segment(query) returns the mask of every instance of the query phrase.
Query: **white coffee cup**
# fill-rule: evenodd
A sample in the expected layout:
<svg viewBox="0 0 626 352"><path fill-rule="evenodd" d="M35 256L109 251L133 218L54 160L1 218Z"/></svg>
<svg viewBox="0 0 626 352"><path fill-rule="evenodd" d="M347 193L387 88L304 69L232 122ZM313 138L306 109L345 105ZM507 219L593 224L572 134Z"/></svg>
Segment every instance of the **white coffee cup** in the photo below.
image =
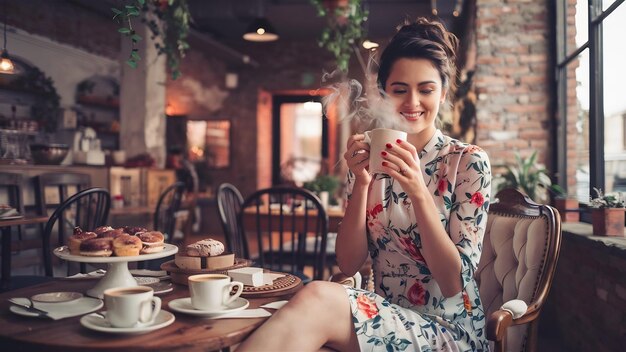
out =
<svg viewBox="0 0 626 352"><path fill-rule="evenodd" d="M212 311L223 310L231 303L240 296L243 291L243 283L231 280L229 276L221 274L201 274L189 276L188 281L191 297L191 303L194 308L198 310ZM231 295L232 287L237 287L236 292Z"/></svg>
<svg viewBox="0 0 626 352"><path fill-rule="evenodd" d="M138 326L144 326L153 323L161 308L161 299L154 296L154 291L151 287L143 286L136 286L134 287L126 287L112 288L108 289L103 292L106 311L106 319L109 324L114 327L123 328Z"/></svg>
<svg viewBox="0 0 626 352"><path fill-rule="evenodd" d="M385 151L389 148L385 147L387 143L395 145L397 139L405 141L407 140L407 133L405 132L391 129L381 128L377 128L372 130L364 132L365 136L364 142L370 144L370 150L369 169L370 173L384 173L382 166L383 158L380 152Z"/></svg>

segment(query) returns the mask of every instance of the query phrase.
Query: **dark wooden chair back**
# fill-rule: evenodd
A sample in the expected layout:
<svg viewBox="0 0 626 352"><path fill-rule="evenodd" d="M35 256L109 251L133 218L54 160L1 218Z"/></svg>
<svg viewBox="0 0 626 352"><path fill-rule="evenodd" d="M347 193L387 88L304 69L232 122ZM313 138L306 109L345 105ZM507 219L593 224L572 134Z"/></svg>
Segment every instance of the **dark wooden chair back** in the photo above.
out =
<svg viewBox="0 0 626 352"><path fill-rule="evenodd" d="M249 249L246 237L242 233L238 217L244 200L239 190L233 185L229 183L224 183L219 186L216 194L218 211L224 234L227 251L234 253L236 258L241 258L250 259Z"/></svg>
<svg viewBox="0 0 626 352"><path fill-rule="evenodd" d="M160 231L165 235L167 241L171 241L174 235L176 220L176 214L181 208L182 200L185 189L185 184L182 182L176 182L165 189L161 194L158 201L154 215L153 222L153 230Z"/></svg>
<svg viewBox="0 0 626 352"><path fill-rule="evenodd" d="M258 259L260 266L268 269L296 273L303 273L306 265L312 267L313 271L312 278L316 280L323 279L325 266L328 228L328 217L318 197L313 193L305 189L282 186L277 186L257 191L245 199L239 214L239 222L242 226L243 233L247 236L255 236L259 250ZM307 250L307 236L314 239L311 251Z"/></svg>
<svg viewBox="0 0 626 352"><path fill-rule="evenodd" d="M26 182L33 182L30 180L25 180L22 174L5 172L1 172L0 175L0 197L6 197L7 204L16 209L19 213L19 215L25 216L29 215L27 212L31 215L37 215L42 216L46 214L40 214L41 208L37 198L34 206L35 210L34 214L28 209L24 203L23 194ZM24 230L23 226L17 226L18 239L19 240L12 244L12 250L17 251L32 249L37 249L42 247L42 241L38 238L26 238L23 234ZM43 233L43 224L38 224L39 229L39 233Z"/></svg>
<svg viewBox="0 0 626 352"><path fill-rule="evenodd" d="M21 214L19 215L24 215L25 213L22 190L24 181L22 174L2 172L0 175L0 189L4 189L2 192L6 194L7 200L9 205L17 210Z"/></svg>
<svg viewBox="0 0 626 352"><path fill-rule="evenodd" d="M73 229L78 226L85 230L92 230L100 226L104 226L107 220L110 208L110 196L108 190L101 188L90 188L79 192L71 196L58 206L50 217L45 227L43 237L43 249L45 272L47 276L53 276L51 238L55 228L58 235L55 246L59 246L64 245L65 239L73 233ZM81 271L84 271L84 266L81 266Z"/></svg>
<svg viewBox="0 0 626 352"><path fill-rule="evenodd" d="M66 201L70 196L91 187L91 178L89 174L71 173L47 173L37 176L36 187L35 187L38 203L42 208L40 209L40 213L45 215L50 210L55 208ZM49 202L46 201L46 188L54 188L54 193L55 201Z"/></svg>
<svg viewBox="0 0 626 352"><path fill-rule="evenodd" d="M494 351L536 351L538 318L549 292L553 279L561 245L561 221L559 213L552 206L537 204L515 189L504 189L496 195L496 201L490 205L480 261L475 277L479 285L480 295L487 318L487 338L494 342ZM512 314L500 308L504 303L515 299L522 300L528 305L528 309L523 316L513 319Z"/></svg>

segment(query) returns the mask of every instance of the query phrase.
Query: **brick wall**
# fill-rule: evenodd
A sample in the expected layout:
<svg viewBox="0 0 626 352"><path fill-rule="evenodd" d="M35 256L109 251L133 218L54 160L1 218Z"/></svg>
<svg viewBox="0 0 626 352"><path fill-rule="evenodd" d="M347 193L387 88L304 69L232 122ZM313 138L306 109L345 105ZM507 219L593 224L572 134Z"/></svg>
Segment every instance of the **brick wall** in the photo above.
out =
<svg viewBox="0 0 626 352"><path fill-rule="evenodd" d="M325 50L319 48L316 42L307 42L279 40L271 43L248 43L244 42L226 43L232 48L241 53L245 53L258 63L258 67L238 63L236 57L226 56L216 48L200 42L192 42L192 50L181 65L183 77L175 82L170 81L167 88L168 102L174 103L182 98L186 102L177 113L186 114L191 118L206 119L231 119L231 168L211 171L211 182L215 188L222 182L234 183L246 196L257 189L257 170L271 171L271 158L264 154L257 160L257 138L269 142L269 134L257 135L257 110L259 90L274 92L293 90L312 90L320 87L324 64L332 60L330 56ZM198 101L189 97L189 89L184 87L188 78L199 81L205 90L210 89L215 94L225 94L221 109L213 111L199 105ZM239 86L232 90L225 88L225 75L227 71L237 73L239 77Z"/></svg>
<svg viewBox="0 0 626 352"><path fill-rule="evenodd" d="M115 59L119 58L120 44L120 37L117 32L117 24L110 19L87 9L73 4L67 1L49 0L23 0L19 1L6 1L7 25L19 28L33 34L37 34L58 42L71 45L92 53ZM7 48L10 54L10 44L8 43Z"/></svg>
<svg viewBox="0 0 626 352"><path fill-rule="evenodd" d="M565 226L559 261L550 294L541 318L541 332L556 337L563 345L563 351L616 351L623 350L626 343L626 242L624 238L606 237L589 237L592 225L584 224L570 224Z"/></svg>
<svg viewBox="0 0 626 352"><path fill-rule="evenodd" d="M551 57L549 44L551 25L548 18L548 6L545 0L520 0L503 2L499 0L477 0L476 32L477 50L475 85L477 96L477 144L483 147L490 156L492 165L506 164L513 160L514 153L518 152L523 156L529 156L534 150L538 151L540 161L550 167L551 147L548 143L552 134L550 98Z"/></svg>

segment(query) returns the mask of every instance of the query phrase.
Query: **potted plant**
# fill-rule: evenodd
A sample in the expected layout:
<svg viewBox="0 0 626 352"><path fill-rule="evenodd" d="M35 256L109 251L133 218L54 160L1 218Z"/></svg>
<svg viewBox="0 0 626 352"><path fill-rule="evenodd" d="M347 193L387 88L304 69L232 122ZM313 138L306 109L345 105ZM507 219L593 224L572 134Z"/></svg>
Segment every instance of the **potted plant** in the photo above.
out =
<svg viewBox="0 0 626 352"><path fill-rule="evenodd" d="M548 200L547 191L552 184L550 177L548 176L548 172L543 165L537 163L537 153L535 150L530 157L525 159L516 153L515 157L516 161L516 165L504 165L506 172L500 176L497 191L507 188L514 188L525 194L534 201L543 204Z"/></svg>
<svg viewBox="0 0 626 352"><path fill-rule="evenodd" d="M592 208L592 214L593 236L615 236L624 237L625 217L625 204L623 199L622 201L621 193L616 194L604 194L602 190L594 187L596 197L590 199L590 205Z"/></svg>
<svg viewBox="0 0 626 352"><path fill-rule="evenodd" d="M328 175L319 175L314 180L304 183L303 187L317 194L321 199L324 206L328 206L329 200L331 204L336 204L334 195L337 189L340 184L340 180L336 176Z"/></svg>
<svg viewBox="0 0 626 352"><path fill-rule="evenodd" d="M577 198L568 195L566 191L558 184L554 184L549 188L553 195L553 201L554 207L558 210L561 215L563 222L579 222L580 218L578 210L579 208L579 202Z"/></svg>

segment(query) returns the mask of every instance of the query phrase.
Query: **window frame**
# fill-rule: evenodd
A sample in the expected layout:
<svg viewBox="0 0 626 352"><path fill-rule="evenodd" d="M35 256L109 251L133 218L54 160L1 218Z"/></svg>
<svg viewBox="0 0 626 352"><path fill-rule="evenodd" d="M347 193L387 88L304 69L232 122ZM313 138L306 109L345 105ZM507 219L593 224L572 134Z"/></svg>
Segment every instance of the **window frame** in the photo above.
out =
<svg viewBox="0 0 626 352"><path fill-rule="evenodd" d="M556 57L555 78L556 113L560 117L557 123L557 150L555 164L558 176L557 183L567 191L567 172L568 168L567 159L567 143L568 139L567 128L568 123L567 108L567 65L578 57L585 49L589 51L589 151L590 184L589 191L591 197L593 188L605 189L604 122L604 87L603 62L602 58L603 52L603 21L616 9L620 6L626 6L623 0L615 0L606 10L602 10L602 0L587 0L589 10L587 19L588 31L587 41L583 43L570 53L568 53L567 40L567 6L568 0L559 0L556 4L555 59Z"/></svg>

